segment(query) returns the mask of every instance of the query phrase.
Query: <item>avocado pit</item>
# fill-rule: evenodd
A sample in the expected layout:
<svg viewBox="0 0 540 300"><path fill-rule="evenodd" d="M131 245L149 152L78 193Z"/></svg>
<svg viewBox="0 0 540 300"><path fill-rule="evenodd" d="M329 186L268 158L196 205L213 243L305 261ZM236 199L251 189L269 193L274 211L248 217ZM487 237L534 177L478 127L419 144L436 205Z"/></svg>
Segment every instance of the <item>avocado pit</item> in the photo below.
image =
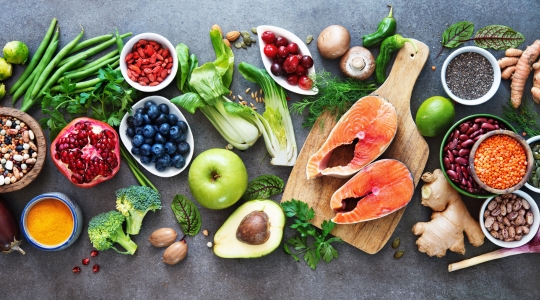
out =
<svg viewBox="0 0 540 300"><path fill-rule="evenodd" d="M246 215L242 220L239 225L236 232L236 238L240 241L247 244L252 245L260 245L266 242L270 237L270 224L268 215L263 211L255 210Z"/></svg>

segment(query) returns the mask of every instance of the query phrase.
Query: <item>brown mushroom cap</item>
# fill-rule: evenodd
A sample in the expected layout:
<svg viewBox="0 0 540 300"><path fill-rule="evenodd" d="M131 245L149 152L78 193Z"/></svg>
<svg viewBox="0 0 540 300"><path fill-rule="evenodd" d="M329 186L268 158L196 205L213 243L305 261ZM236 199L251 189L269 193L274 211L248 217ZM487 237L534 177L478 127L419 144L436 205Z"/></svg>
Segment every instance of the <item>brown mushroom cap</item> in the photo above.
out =
<svg viewBox="0 0 540 300"><path fill-rule="evenodd" d="M361 80L365 80L371 76L375 69L375 61L373 56L369 50L363 47L359 46L355 46L350 48L341 59L340 64L340 68L343 73L348 77L355 78Z"/></svg>
<svg viewBox="0 0 540 300"><path fill-rule="evenodd" d="M317 45L320 55L325 58L330 59L335 59L342 56L348 49L350 45L350 34L348 30L344 27L340 25L331 25L323 30L318 36Z"/></svg>

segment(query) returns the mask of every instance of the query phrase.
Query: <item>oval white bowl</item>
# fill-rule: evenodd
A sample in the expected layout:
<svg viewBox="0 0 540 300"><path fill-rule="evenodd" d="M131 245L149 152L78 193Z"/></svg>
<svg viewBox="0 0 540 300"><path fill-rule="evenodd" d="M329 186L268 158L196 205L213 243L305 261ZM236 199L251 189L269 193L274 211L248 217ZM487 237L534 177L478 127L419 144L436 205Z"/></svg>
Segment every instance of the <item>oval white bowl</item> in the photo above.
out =
<svg viewBox="0 0 540 300"><path fill-rule="evenodd" d="M264 48L266 44L262 39L262 33L266 31L272 31L276 37L282 37L286 38L290 42L295 42L299 47L301 55L307 55L312 56L309 50L306 45L302 40L292 33L282 28L268 25L261 25L257 27L258 39L259 46L262 60L266 70L270 75L279 85L288 90L295 93L305 95L315 95L319 92L314 88L307 90L301 89L298 85L294 86L289 84L284 76L276 76L272 74L271 70L272 60L264 54ZM307 70L307 75L310 77L315 74L315 67L313 66Z"/></svg>
<svg viewBox="0 0 540 300"><path fill-rule="evenodd" d="M540 141L540 136L535 136L526 140L526 141L529 146L530 147L532 143L539 141ZM540 193L540 188L537 188L533 186L527 182L526 181L525 185L528 189L534 192L539 193ZM532 151L532 148L531 149Z"/></svg>

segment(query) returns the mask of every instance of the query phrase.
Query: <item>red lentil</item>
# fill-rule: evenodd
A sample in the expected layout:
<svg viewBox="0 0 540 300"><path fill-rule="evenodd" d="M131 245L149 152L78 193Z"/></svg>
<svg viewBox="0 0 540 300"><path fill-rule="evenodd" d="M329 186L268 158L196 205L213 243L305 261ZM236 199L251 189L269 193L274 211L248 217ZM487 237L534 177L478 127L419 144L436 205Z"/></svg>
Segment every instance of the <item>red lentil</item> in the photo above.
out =
<svg viewBox="0 0 540 300"><path fill-rule="evenodd" d="M496 189L506 189L511 187L520 182L526 173L527 161L526 155L524 150L520 143L513 138L505 135L495 135L484 140L477 149L474 159L474 167L479 179L487 185Z"/></svg>

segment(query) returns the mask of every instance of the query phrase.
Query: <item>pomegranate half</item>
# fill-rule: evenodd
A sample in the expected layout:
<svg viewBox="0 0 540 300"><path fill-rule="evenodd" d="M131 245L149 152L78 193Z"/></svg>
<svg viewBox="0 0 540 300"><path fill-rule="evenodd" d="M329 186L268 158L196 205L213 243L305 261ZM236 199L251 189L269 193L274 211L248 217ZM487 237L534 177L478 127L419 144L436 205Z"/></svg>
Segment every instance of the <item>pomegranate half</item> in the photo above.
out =
<svg viewBox="0 0 540 300"><path fill-rule="evenodd" d="M106 123L86 117L82 117L73 120L63 129L51 144L51 156L57 168L74 184L80 187L87 188L92 187L102 182L112 178L119 171L120 165L120 152L119 139L118 135L114 129Z"/></svg>

